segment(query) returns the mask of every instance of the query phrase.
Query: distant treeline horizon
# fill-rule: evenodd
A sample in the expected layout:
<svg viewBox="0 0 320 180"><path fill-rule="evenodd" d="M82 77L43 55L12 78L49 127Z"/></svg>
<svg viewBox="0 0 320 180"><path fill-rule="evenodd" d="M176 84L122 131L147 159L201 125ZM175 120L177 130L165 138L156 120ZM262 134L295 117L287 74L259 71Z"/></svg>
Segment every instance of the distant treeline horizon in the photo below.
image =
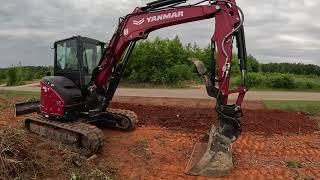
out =
<svg viewBox="0 0 320 180"><path fill-rule="evenodd" d="M174 84L186 80L195 80L199 79L195 67L189 59L192 57L197 58L204 62L210 71L211 65L211 51L210 46L203 48L201 48L195 44L182 44L178 36L172 39L165 39L157 38L150 40L139 41L136 46L132 54L124 75L124 79L136 82L143 82L159 84ZM260 63L253 55L248 55L247 63L249 73L273 73L297 75L307 75L320 76L320 66L311 64L293 63ZM0 68L0 82L7 82L10 86L10 77L12 80L12 84L35 79L39 79L46 75L48 71L53 71L53 66L24 66L20 63L6 68ZM232 67L231 72L232 76L239 76L239 70L237 54L233 54L232 61Z"/></svg>

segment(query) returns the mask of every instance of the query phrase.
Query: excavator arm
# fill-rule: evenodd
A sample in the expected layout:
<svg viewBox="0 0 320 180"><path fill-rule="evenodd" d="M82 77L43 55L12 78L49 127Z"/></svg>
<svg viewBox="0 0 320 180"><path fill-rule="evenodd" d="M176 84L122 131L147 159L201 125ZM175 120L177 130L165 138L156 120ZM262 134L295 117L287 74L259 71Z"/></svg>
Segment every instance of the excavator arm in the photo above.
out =
<svg viewBox="0 0 320 180"><path fill-rule="evenodd" d="M149 6L137 8L130 14L120 19L119 25L103 54L98 67L93 77L94 84L98 92L103 93L108 97L108 90L113 75L121 57L128 58L136 41L147 38L149 33L155 30L175 25L202 20L215 17L215 31L212 37L212 42L215 43L217 51L218 73L219 87L224 97L224 102L227 102L227 94L232 93L228 90L229 82L229 76L232 54L233 36L240 37L243 33L243 28L241 24L241 18L239 14L239 9L235 6L235 0L229 1L207 1L209 3L205 5L170 6L160 9L162 7L154 6L154 3L150 3ZM238 47L241 45L239 52L243 52L244 49L242 41L240 39ZM179 0L173 1L165 1L166 2L177 3L186 2ZM237 103L240 106L242 101L241 97ZM232 92L242 92L241 90ZM164 1L157 1L160 3ZM238 27L237 31L234 30ZM124 64L122 64L122 69Z"/></svg>
<svg viewBox="0 0 320 180"><path fill-rule="evenodd" d="M187 173L195 175L216 176L225 176L232 166L231 142L234 142L241 133L240 117L242 116L241 105L244 97L247 90L245 86L246 58L246 51L243 24L244 17L242 11L236 4L235 0L205 0L192 5L180 6L186 0L160 0L148 4L144 7L138 7L130 14L120 19L119 24L114 34L102 56L98 66L95 70L92 77L92 86L88 89L103 96L102 104L101 108L104 109L108 106L114 95L135 44L138 40L147 38L150 32L170 26L192 22L206 19L215 18L215 31L212 36L211 40L212 56L211 72L207 72L205 66L199 61L194 61L198 69L199 73L205 77L207 91L208 95L217 99L216 111L218 112L219 124L218 128L212 127L204 146L200 145L205 149L198 158L191 158L187 168ZM233 42L235 38L236 40L242 84L238 89L231 90L229 89ZM238 100L232 105L228 105L228 96L234 93L238 93ZM221 163L227 163L221 166Z"/></svg>

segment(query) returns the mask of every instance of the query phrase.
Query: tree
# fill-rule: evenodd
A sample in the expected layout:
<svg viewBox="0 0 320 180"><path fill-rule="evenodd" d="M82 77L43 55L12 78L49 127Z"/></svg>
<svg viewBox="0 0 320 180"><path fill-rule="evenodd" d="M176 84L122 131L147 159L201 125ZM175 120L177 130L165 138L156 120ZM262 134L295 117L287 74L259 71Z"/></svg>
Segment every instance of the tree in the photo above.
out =
<svg viewBox="0 0 320 180"><path fill-rule="evenodd" d="M250 54L247 58L247 68L249 69L246 69L250 72L260 72L260 63L255 59L257 58L255 58L251 55Z"/></svg>
<svg viewBox="0 0 320 180"><path fill-rule="evenodd" d="M16 67L12 67L8 69L7 76L7 82L6 82L8 86L10 86L17 85L19 81L17 74L17 69Z"/></svg>
<svg viewBox="0 0 320 180"><path fill-rule="evenodd" d="M315 75L320 76L320 67L316 65L312 65L310 64L306 65L301 63L271 63L267 64L261 64L261 71L264 72L272 72L283 73L287 73L301 75Z"/></svg>
<svg viewBox="0 0 320 180"><path fill-rule="evenodd" d="M190 60L187 60L195 54L193 48L189 47L184 47L180 40L178 36L171 40L169 39L161 39L157 37L153 40L147 40L137 43L136 47L131 55L129 64L127 69L125 73L125 78L132 80L142 82L165 83L170 83L170 81L176 81L176 76L178 79L177 81L188 79L194 76L192 70L193 66ZM173 71L181 72L181 69L185 69L189 75L178 75L178 73L174 73Z"/></svg>

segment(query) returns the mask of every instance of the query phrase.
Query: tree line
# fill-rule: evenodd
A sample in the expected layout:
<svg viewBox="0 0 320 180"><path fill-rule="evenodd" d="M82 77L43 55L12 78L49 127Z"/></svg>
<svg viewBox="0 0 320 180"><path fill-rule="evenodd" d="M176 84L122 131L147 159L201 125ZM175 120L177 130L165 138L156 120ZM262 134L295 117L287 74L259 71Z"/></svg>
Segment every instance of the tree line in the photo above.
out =
<svg viewBox="0 0 320 180"><path fill-rule="evenodd" d="M40 79L45 76L46 76L47 72L51 72L53 71L53 67L51 66L21 66L21 64L20 64L16 66L12 66L8 68L0 68L0 83L5 83L9 86L15 85L19 85L24 84L25 81L30 81L36 79Z"/></svg>
<svg viewBox="0 0 320 180"><path fill-rule="evenodd" d="M261 64L261 70L262 72L279 73L287 73L301 75L315 75L320 76L320 67L316 65L309 64L295 63L270 63L268 64Z"/></svg>
<svg viewBox="0 0 320 180"><path fill-rule="evenodd" d="M190 60L191 57L197 58L204 62L209 70L211 70L211 49L209 45L203 48L191 43L184 45L178 36L172 39L162 39L158 37L152 40L144 40L138 42L131 56L123 78L132 82L139 82L159 84L175 84L187 80L199 80L196 69ZM247 59L248 74L247 78L249 86L255 87L261 85L271 88L295 88L295 76L297 75L320 76L320 67L316 65L310 65L291 63L273 63L265 64L259 63L257 59L250 54ZM52 71L52 67L37 67L29 66L23 67L19 65L17 66L8 68L0 69L0 82L7 82L8 85L13 85L34 79L41 79L48 71ZM239 79L239 68L237 55L233 54L231 74L235 79Z"/></svg>
<svg viewBox="0 0 320 180"><path fill-rule="evenodd" d="M198 79L195 67L189 59L191 57L197 58L204 62L209 70L211 70L211 50L210 46L203 48L201 48L195 44L191 44L183 45L178 36L173 39L164 39L156 38L153 40L148 40L140 41L136 46L131 57L128 67L125 74L125 78L131 80L139 82L166 83L176 83L185 80L193 80ZM272 88L283 88L288 89L299 88L304 89L309 88L320 88L320 82L316 81L313 81L314 77L301 77L304 76L320 76L320 67L316 65L309 65L293 63L271 63L265 64L259 63L257 59L250 54L247 58L247 71L249 72L247 76L247 85L251 87ZM233 53L231 73L236 84L240 82L239 71L238 58L236 54Z"/></svg>
<svg viewBox="0 0 320 180"><path fill-rule="evenodd" d="M189 58L197 58L203 62L211 72L212 67L211 60L211 50L210 46L201 49L197 44L191 44L183 45L178 36L173 39L164 39L156 38L153 40L148 40L140 41L136 46L132 54L127 68L125 72L125 78L129 80L140 82L165 83L176 83L180 81L196 79L198 78L196 69ZM255 58L251 54L248 58L248 71L257 72L261 71L261 66ZM237 55L233 53L232 70L233 74L239 73L239 69Z"/></svg>

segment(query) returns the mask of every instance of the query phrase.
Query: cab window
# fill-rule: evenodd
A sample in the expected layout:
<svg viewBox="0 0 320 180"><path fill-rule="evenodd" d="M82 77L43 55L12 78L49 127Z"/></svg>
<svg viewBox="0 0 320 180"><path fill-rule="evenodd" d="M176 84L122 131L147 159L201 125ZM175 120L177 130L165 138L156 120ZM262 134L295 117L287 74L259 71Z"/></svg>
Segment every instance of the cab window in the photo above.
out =
<svg viewBox="0 0 320 180"><path fill-rule="evenodd" d="M77 56L77 47L76 40L72 40L64 42L58 43L57 44L57 69L63 71L77 71L79 70L79 66Z"/></svg>
<svg viewBox="0 0 320 180"><path fill-rule="evenodd" d="M83 48L84 46L83 55L83 60L84 70L86 75L92 75L92 73L95 67L97 67L101 57L101 47L100 45L96 45L87 43L84 43Z"/></svg>

